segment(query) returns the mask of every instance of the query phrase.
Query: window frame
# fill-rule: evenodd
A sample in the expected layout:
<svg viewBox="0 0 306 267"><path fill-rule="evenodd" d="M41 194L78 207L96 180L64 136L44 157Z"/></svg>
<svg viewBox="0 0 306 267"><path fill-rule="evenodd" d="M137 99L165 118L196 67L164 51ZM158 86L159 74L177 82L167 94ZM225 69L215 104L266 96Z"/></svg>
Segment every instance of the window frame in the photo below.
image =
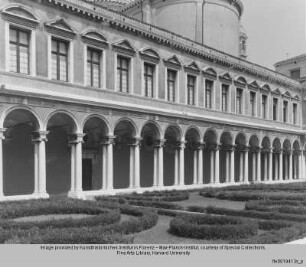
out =
<svg viewBox="0 0 306 267"><path fill-rule="evenodd" d="M129 94L132 93L131 90L132 86L131 85L131 68L132 70L131 63L132 58L125 55L120 54L116 54L115 74L115 78L116 84L115 84L117 92ZM127 87L126 92L123 92L122 87L122 71L126 71L127 73L126 78L127 76ZM119 59L122 60L122 59L127 60L127 69L121 69L123 68L118 66ZM120 70L120 85L118 85L118 70ZM121 67L122 65L122 61L120 65Z"/></svg>
<svg viewBox="0 0 306 267"><path fill-rule="evenodd" d="M244 93L244 89L240 88L241 87L236 87L236 91L235 102L236 106L235 104L235 113L239 115L243 115L244 114L243 111L243 105ZM239 106L239 111L237 108L238 103L240 103ZM238 99L238 95L240 96ZM239 91L239 95L238 93ZM238 100L239 98L239 102Z"/></svg>
<svg viewBox="0 0 306 267"><path fill-rule="evenodd" d="M289 102L287 100L283 100L283 123L288 123L288 108Z"/></svg>
<svg viewBox="0 0 306 267"><path fill-rule="evenodd" d="M257 115L257 100L256 102L257 97L257 93L253 91L250 91L250 100L249 98L250 104L250 109L251 113L250 111L251 114L249 114L253 117L256 117Z"/></svg>
<svg viewBox="0 0 306 267"><path fill-rule="evenodd" d="M196 91L197 81L197 76L188 73L186 77L186 83L187 91L186 104L190 106L195 106L197 105L196 98ZM193 95L192 104L190 101L190 97L191 89L190 91L191 85L193 88ZM192 80L194 81L194 83L193 85L189 82Z"/></svg>
<svg viewBox="0 0 306 267"><path fill-rule="evenodd" d="M266 94L262 94L261 97L261 118L263 119L267 119L268 117L267 107L269 106L267 106L268 102L268 96ZM266 101L263 101L264 100Z"/></svg>
<svg viewBox="0 0 306 267"><path fill-rule="evenodd" d="M204 91L205 89L204 95L205 99L204 106L206 109L214 109L213 95L214 93L214 86L215 82L214 81L209 79L205 79L204 84ZM210 87L208 91L208 89L207 84L210 83L211 87ZM207 97L208 93L209 91L210 93L209 98ZM208 103L208 98L209 100L209 106Z"/></svg>
<svg viewBox="0 0 306 267"><path fill-rule="evenodd" d="M57 79L53 78L53 68L51 68L51 70L52 80L64 82L69 82L70 77L69 70L69 42L67 42L67 41L57 37L51 37L51 64L53 64L53 55L55 54L56 56L56 61L57 65L56 69L56 73ZM65 59L66 65L66 71L65 69L66 75L66 80L63 80L59 77L61 77L60 58L62 56L64 56L66 60ZM62 43L66 45L66 54L61 53L60 50L60 44ZM54 40L57 44L57 50L58 51L54 52L52 48L53 46L53 44Z"/></svg>
<svg viewBox="0 0 306 267"><path fill-rule="evenodd" d="M155 90L157 82L156 81L156 76L157 68L156 64L146 61L144 61L143 64L142 80L142 84L143 96L149 98L156 98L156 94ZM151 95L148 94L149 77L150 79L151 77L152 86L151 91ZM152 68L152 74L150 74L147 72L149 68Z"/></svg>
<svg viewBox="0 0 306 267"><path fill-rule="evenodd" d="M222 83L221 86L221 111L225 112L229 112L229 94L230 86L227 84ZM225 100L225 102L223 101ZM224 98L225 96L225 99Z"/></svg>
<svg viewBox="0 0 306 267"><path fill-rule="evenodd" d="M178 94L177 90L178 78L179 74L178 70L173 69L169 68L167 68L166 71L166 101L174 103L177 102L177 98ZM173 88L172 99L170 99L170 89L169 91L170 85L169 87L171 81L173 84ZM174 73L174 79L170 81L169 77L169 73L171 72Z"/></svg>
<svg viewBox="0 0 306 267"><path fill-rule="evenodd" d="M278 116L279 118L278 114L279 104L279 99L274 97L272 101L272 119L273 121L277 121L279 120Z"/></svg>
<svg viewBox="0 0 306 267"><path fill-rule="evenodd" d="M89 86L95 88L105 88L106 77L105 66L105 50L98 48L95 46L85 44L84 47L84 63L87 63L85 64L84 65L84 84L85 86ZM98 52L99 54L99 64L100 62L99 71L99 86L93 86L92 83L89 85L88 76L88 52L89 50Z"/></svg>
<svg viewBox="0 0 306 267"><path fill-rule="evenodd" d="M298 104L296 103L292 103L292 114L293 112L292 123L295 125L299 124L298 123Z"/></svg>

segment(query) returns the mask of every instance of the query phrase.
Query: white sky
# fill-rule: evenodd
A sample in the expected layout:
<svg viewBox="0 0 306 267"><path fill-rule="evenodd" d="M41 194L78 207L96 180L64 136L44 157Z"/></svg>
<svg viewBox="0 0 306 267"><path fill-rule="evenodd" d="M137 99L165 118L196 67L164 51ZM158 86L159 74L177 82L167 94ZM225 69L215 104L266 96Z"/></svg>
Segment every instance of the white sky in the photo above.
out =
<svg viewBox="0 0 306 267"><path fill-rule="evenodd" d="M255 63L274 69L273 65L278 61L284 60L284 59L306 53L306 0L242 0L245 10L242 18L242 22L249 38L248 41L248 60Z"/></svg>

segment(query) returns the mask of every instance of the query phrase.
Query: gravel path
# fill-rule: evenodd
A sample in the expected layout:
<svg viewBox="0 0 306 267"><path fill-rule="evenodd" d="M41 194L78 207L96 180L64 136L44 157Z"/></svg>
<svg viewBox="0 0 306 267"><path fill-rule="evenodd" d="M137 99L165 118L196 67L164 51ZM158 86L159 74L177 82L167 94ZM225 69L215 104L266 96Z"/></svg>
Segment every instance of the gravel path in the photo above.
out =
<svg viewBox="0 0 306 267"><path fill-rule="evenodd" d="M73 219L80 219L88 217L92 216L91 215L81 214L67 214L69 215L61 214L54 214L50 215L46 215L32 216L18 218L14 219L14 221L19 222L37 222L53 220Z"/></svg>

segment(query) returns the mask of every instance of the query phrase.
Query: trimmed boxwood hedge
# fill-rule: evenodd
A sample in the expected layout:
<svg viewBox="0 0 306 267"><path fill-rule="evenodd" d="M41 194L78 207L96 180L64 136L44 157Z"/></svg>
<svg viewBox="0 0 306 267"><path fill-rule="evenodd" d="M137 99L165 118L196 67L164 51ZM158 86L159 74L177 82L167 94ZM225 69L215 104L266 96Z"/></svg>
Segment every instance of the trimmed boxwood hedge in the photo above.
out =
<svg viewBox="0 0 306 267"><path fill-rule="evenodd" d="M83 208L88 208L87 212L93 214L104 211L105 215L111 214L115 217L105 217L98 215L88 218L73 220L73 225L67 226L69 220L50 221L35 223L30 227L30 223L13 222L12 227L8 225L13 221L2 219L3 225L0 225L0 243L50 244L94 244L117 243L132 243L134 237L124 235L135 233L151 228L155 225L158 219L158 215L153 210L133 207L126 205L118 205L114 203L101 203L86 201L81 201L67 200L69 204L67 209L64 209L66 201L59 206L53 206L60 202L54 201L42 201L35 203L32 211L28 202L23 203L25 207L25 211L16 212L20 208L22 208L22 204L6 204L2 213L5 218L16 218L24 215L31 216L46 214L63 214L62 211L66 214L73 213L86 213ZM136 216L127 221L118 222L118 217L120 220L120 215L119 211L124 214ZM93 223L86 220L97 220L97 218L102 219L104 223ZM10 207L13 208L12 212L5 210ZM49 212L45 209L51 207ZM80 221L84 223L82 226Z"/></svg>
<svg viewBox="0 0 306 267"><path fill-rule="evenodd" d="M279 192L263 192L241 191L224 191L214 190L210 190L208 191L202 191L201 190L200 195L204 197L211 198L224 199L234 201L240 201L261 200L290 200L305 201L306 199L306 195L305 193L301 193Z"/></svg>
<svg viewBox="0 0 306 267"><path fill-rule="evenodd" d="M291 205L293 204L288 202L290 201L252 201L247 203L246 202L245 209L248 210L253 210L267 212L274 212L290 214L306 215L306 208L303 204L303 201L299 206L298 203L300 202L293 202L297 205ZM288 203L290 204L285 204Z"/></svg>
<svg viewBox="0 0 306 267"><path fill-rule="evenodd" d="M183 215L175 217L171 220L169 232L175 235L183 237L202 239L209 240L213 239L216 240L226 240L244 238L252 236L257 235L258 231L258 225L255 221L246 219L227 216L199 215Z"/></svg>

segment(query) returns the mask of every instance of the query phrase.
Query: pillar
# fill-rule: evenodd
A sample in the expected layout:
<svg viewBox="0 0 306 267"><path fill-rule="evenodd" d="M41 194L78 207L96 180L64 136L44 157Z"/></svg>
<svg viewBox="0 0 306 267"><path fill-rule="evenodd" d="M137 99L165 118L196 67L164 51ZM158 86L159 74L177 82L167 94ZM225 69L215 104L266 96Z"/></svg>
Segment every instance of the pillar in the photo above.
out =
<svg viewBox="0 0 306 267"><path fill-rule="evenodd" d="M272 182L273 178L273 149L271 148L269 152L269 168L268 181L271 182Z"/></svg>
<svg viewBox="0 0 306 267"><path fill-rule="evenodd" d="M226 168L225 178L225 182L228 183L230 182L230 151L226 151L225 154L226 152L226 160L225 165L226 163L226 167L225 170Z"/></svg>
<svg viewBox="0 0 306 267"><path fill-rule="evenodd" d="M0 129L0 198L2 198L4 196L3 191L3 141L5 137L4 136L4 132L7 130L5 129Z"/></svg>
<svg viewBox="0 0 306 267"><path fill-rule="evenodd" d="M290 151L289 158L289 180L292 181L293 179L293 162L292 157L293 159L293 155L292 151Z"/></svg>
<svg viewBox="0 0 306 267"><path fill-rule="evenodd" d="M252 154L252 182L255 182L256 180L256 154L254 151Z"/></svg>
<svg viewBox="0 0 306 267"><path fill-rule="evenodd" d="M279 180L279 160L280 156L279 154L275 154L274 160L275 158L274 167L274 179L275 181Z"/></svg>
<svg viewBox="0 0 306 267"><path fill-rule="evenodd" d="M217 146L215 150L215 180L214 178L215 184L220 184L220 149L221 149L220 145L217 145Z"/></svg>
<svg viewBox="0 0 306 267"><path fill-rule="evenodd" d="M184 168L185 160L184 162L185 146L186 141L185 143L185 141L181 141L179 145L179 184L180 186L184 186L184 178L185 174L184 172Z"/></svg>
<svg viewBox="0 0 306 267"><path fill-rule="evenodd" d="M196 148L193 152L193 185L196 185L198 180L198 151Z"/></svg>
<svg viewBox="0 0 306 267"><path fill-rule="evenodd" d="M174 166L175 164L174 169L174 185L177 186L179 185L179 148L175 148L175 162Z"/></svg>
<svg viewBox="0 0 306 267"><path fill-rule="evenodd" d="M284 154L284 180L288 180L288 154Z"/></svg>
<svg viewBox="0 0 306 267"><path fill-rule="evenodd" d="M279 156L279 180L282 181L283 181L283 152L281 149Z"/></svg>
<svg viewBox="0 0 306 267"><path fill-rule="evenodd" d="M230 159L231 163L230 170L230 181L228 182L232 183L235 183L235 151L234 146L230 151Z"/></svg>
<svg viewBox="0 0 306 267"><path fill-rule="evenodd" d="M115 144L115 142L116 136L109 136L105 138L104 139L101 144L102 144L102 162L103 166L102 179L102 190L113 190L113 148Z"/></svg>
<svg viewBox="0 0 306 267"><path fill-rule="evenodd" d="M264 155L264 181L266 182L268 179L268 155L266 152Z"/></svg>
<svg viewBox="0 0 306 267"><path fill-rule="evenodd" d="M257 182L261 182L261 149L259 149L259 151L257 153Z"/></svg>
<svg viewBox="0 0 306 267"><path fill-rule="evenodd" d="M163 157L164 153L163 148L164 150L164 145L166 140L157 140L154 149L154 167L155 165L154 173L154 177L155 181L154 182L154 186L161 188L164 186L164 162Z"/></svg>
<svg viewBox="0 0 306 267"><path fill-rule="evenodd" d="M303 176L303 169L302 165L303 161L303 151L300 151L299 158L298 156L299 160L298 173L298 179L301 180L302 180Z"/></svg>
<svg viewBox="0 0 306 267"><path fill-rule="evenodd" d="M202 143L200 143L198 147L198 166L197 164L198 170L198 185L202 185L204 184L203 179L203 154L204 144Z"/></svg>
<svg viewBox="0 0 306 267"><path fill-rule="evenodd" d="M249 150L248 147L244 153L245 158L244 159L244 177L243 181L244 183L248 183L249 182L248 178L249 174Z"/></svg>
<svg viewBox="0 0 306 267"><path fill-rule="evenodd" d="M72 146L71 161L71 190L68 194L69 197L78 198L82 198L84 197L82 187L82 149L83 137L86 135L82 133L80 133L72 135L72 141L70 141L70 145ZM74 156L73 154L74 151Z"/></svg>
<svg viewBox="0 0 306 267"><path fill-rule="evenodd" d="M49 196L46 191L46 148L47 136L48 132L44 132L42 131L40 132L34 132L32 133L34 145L34 170L35 176L34 194L41 198L48 198Z"/></svg>
<svg viewBox="0 0 306 267"><path fill-rule="evenodd" d="M130 145L130 187L133 189L139 189L140 187L140 154L141 138L137 137L136 139L135 137Z"/></svg>
<svg viewBox="0 0 306 267"><path fill-rule="evenodd" d="M298 154L294 154L293 157L293 179L296 180L297 180L298 164L298 160L299 156Z"/></svg>
<svg viewBox="0 0 306 267"><path fill-rule="evenodd" d="M216 151L212 150L210 152L210 183L214 183L215 181L215 174L214 176L215 167L214 169L215 163L214 164L215 156L215 152Z"/></svg>
<svg viewBox="0 0 306 267"><path fill-rule="evenodd" d="M243 153L241 150L239 153L240 160L239 167L239 181L240 183L243 182L243 174L244 176L243 169L244 171L243 166Z"/></svg>

